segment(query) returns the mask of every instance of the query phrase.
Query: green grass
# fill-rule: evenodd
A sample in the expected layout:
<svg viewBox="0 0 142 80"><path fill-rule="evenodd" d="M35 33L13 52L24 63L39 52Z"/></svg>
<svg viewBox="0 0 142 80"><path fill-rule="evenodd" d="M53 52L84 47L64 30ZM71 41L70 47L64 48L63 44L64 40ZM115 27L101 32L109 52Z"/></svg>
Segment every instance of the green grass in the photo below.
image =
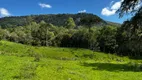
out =
<svg viewBox="0 0 142 80"><path fill-rule="evenodd" d="M132 60L127 57L120 57L115 55L102 53L100 52L95 52L85 49L65 48L44 47L37 47L29 46L11 42L5 41L0 41L0 80L142 80L141 74L142 75L141 69L142 67L141 65L142 61L140 60Z"/></svg>

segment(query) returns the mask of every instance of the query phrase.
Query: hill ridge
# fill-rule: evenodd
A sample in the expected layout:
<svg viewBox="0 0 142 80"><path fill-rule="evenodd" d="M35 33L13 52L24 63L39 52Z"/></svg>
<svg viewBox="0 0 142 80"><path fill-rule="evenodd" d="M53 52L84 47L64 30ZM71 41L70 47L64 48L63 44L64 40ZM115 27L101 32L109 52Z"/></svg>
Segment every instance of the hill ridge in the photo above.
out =
<svg viewBox="0 0 142 80"><path fill-rule="evenodd" d="M56 26L63 26L66 20L70 17L72 17L74 20L76 25L79 26L83 25L80 20L86 18L86 19L91 18L94 20L94 25L97 26L101 26L110 25L110 23L107 23L109 22L104 20L98 16L94 14L88 13L79 13L77 14L46 14L34 15L18 16L13 16L0 18L0 26L4 28L7 27L12 27L23 26L27 25L31 22L35 22L40 23L38 22L45 21L46 23L50 23ZM113 21L112 24L113 22L115 26L115 24Z"/></svg>

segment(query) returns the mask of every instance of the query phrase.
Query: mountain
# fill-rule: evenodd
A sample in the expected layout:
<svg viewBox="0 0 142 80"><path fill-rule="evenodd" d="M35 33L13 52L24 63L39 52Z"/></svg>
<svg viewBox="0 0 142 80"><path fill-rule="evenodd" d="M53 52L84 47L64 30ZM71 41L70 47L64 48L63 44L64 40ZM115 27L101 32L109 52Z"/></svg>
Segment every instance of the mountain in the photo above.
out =
<svg viewBox="0 0 142 80"><path fill-rule="evenodd" d="M70 17L72 17L74 20L77 26L85 25L80 21L84 19L86 20L84 21L88 21L90 18L90 21L88 22L86 23L90 24L92 23L88 23L91 21L92 21L95 26L99 26L112 25L112 22L109 22L102 19L96 15L88 13L79 13L77 14L52 14L38 15L22 16L15 16L0 18L0 25L2 28L11 27L23 26L27 25L31 22L35 22L40 23L38 22L45 21L46 23L50 23L57 26L62 26L64 25L66 20ZM117 24L116 22L115 24Z"/></svg>

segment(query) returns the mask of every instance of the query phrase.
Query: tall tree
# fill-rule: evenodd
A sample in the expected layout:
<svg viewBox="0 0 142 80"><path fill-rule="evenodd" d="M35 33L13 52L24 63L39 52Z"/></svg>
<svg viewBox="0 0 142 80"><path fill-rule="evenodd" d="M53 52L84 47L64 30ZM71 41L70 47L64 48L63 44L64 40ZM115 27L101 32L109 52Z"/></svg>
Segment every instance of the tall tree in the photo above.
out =
<svg viewBox="0 0 142 80"><path fill-rule="evenodd" d="M72 17L69 17L65 23L65 27L69 29L73 29L76 25Z"/></svg>
<svg viewBox="0 0 142 80"><path fill-rule="evenodd" d="M109 26L105 26L107 27L103 27L100 31L100 35L99 33L97 40L99 42L99 46L101 51L111 53L115 53L116 51L117 46L116 41L116 36L117 28L115 27Z"/></svg>
<svg viewBox="0 0 142 80"><path fill-rule="evenodd" d="M138 13L137 12L135 16L130 19L132 20L126 21L125 21L118 31L117 40L117 41L119 45L119 53L123 53L125 55L133 56L137 56L142 55L141 52L142 54L142 45L141 47L142 43L142 21L141 23L142 19L142 15L141 17L142 12Z"/></svg>
<svg viewBox="0 0 142 80"><path fill-rule="evenodd" d="M141 7L142 0L121 0L123 1L121 5L120 9L118 9L117 13L118 11L121 18L124 14L131 12L134 13L132 12L136 12L140 10L141 10L142 6Z"/></svg>

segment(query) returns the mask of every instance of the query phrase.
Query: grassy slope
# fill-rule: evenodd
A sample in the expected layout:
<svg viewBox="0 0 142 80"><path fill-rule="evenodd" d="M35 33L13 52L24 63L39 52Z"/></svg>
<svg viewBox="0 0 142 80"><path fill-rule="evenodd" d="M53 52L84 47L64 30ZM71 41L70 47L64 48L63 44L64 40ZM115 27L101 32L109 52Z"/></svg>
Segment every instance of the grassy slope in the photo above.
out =
<svg viewBox="0 0 142 80"><path fill-rule="evenodd" d="M10 42L6 41L0 41L0 80L4 79L7 80L15 79L19 80L23 79L30 80L142 80L142 76L141 78L142 73L140 72L136 72L134 71L132 66L127 63L131 62L142 62L142 61L139 61L131 60L125 57L119 57L114 55L101 53L99 52L93 52L89 50L84 49L64 48L43 47L34 47Z"/></svg>

